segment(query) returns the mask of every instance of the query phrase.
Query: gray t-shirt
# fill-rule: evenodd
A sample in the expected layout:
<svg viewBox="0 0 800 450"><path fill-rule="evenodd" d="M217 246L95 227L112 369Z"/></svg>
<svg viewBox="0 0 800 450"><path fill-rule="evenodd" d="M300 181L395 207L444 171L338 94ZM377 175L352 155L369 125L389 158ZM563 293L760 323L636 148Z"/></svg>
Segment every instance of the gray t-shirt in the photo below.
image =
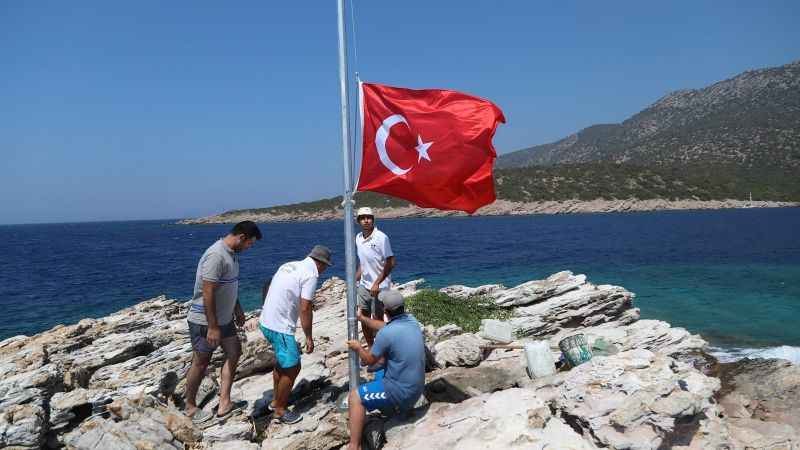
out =
<svg viewBox="0 0 800 450"><path fill-rule="evenodd" d="M204 280L214 282L218 284L214 291L217 323L221 326L226 325L233 320L233 313L238 297L239 263L237 254L220 239L208 248L200 259L197 269L193 296L187 318L190 322L202 325L208 325L203 300L202 288Z"/></svg>
<svg viewBox="0 0 800 450"><path fill-rule="evenodd" d="M383 380L387 395L394 404L405 410L411 409L423 392L425 380L425 355L424 340L418 321L410 314L403 314L394 318L378 331L371 352L374 357L385 357L386 363L386 369Z"/></svg>

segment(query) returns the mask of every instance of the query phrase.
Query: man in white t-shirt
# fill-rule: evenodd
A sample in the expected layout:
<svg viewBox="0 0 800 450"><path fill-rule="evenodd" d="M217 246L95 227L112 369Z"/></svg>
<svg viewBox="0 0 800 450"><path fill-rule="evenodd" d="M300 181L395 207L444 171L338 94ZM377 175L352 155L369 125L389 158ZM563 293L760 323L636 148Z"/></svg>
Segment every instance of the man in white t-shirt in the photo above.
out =
<svg viewBox="0 0 800 450"><path fill-rule="evenodd" d="M267 292L259 321L259 326L266 339L271 343L276 357L276 365L273 371L273 402L269 407L274 413L274 418L280 422L290 424L299 422L303 418L298 414L287 409L289 396L300 369L300 355L299 346L294 337L297 322L299 317L305 337L305 351L310 354L314 349L312 329L313 317L313 304L318 278L331 264L331 252L327 247L316 245L306 259L286 263L281 266L272 278Z"/></svg>
<svg viewBox="0 0 800 450"><path fill-rule="evenodd" d="M390 274L395 265L395 259L388 236L375 226L375 217L370 207L358 208L356 219L362 230L355 238L359 264L356 274L357 286L358 307L364 316L380 321L384 320L384 306L378 297L380 292L390 288L391 281ZM363 328L363 333L369 347L373 345L375 333L367 328Z"/></svg>

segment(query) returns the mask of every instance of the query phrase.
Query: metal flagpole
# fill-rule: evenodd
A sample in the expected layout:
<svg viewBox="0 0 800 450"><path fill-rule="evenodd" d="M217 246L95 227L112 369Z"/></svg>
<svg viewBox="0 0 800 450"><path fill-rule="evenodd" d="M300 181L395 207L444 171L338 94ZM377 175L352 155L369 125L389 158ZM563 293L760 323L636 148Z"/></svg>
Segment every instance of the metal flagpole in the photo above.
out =
<svg viewBox="0 0 800 450"><path fill-rule="evenodd" d="M347 295L347 315L348 339L353 340L358 339L357 321L355 315L356 300L355 283L355 245L353 229L353 189L351 169L352 165L352 152L350 151L349 106L347 79L347 64L346 41L344 17L344 0L338 0L338 34L339 68L341 112L344 191L343 197L344 219L344 229ZM357 388L359 380L359 363L357 351L349 350L349 389Z"/></svg>

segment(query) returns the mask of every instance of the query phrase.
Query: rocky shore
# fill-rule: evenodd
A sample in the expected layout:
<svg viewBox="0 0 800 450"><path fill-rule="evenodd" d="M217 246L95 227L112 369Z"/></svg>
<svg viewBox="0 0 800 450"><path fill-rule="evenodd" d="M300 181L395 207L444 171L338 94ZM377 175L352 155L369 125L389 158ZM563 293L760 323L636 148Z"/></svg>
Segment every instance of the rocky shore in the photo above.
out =
<svg viewBox="0 0 800 450"><path fill-rule="evenodd" d="M722 365L707 353L704 339L658 320L640 320L633 294L622 287L591 284L584 276L561 271L545 280L535 280L510 288L499 285L474 287L451 286L442 290L467 302L472 295L484 296L512 312L511 324L517 344L532 340L546 340L556 360L561 338L583 332L591 346L603 342L606 348L582 365L537 379L527 376L522 349L481 349L487 342L480 333L464 332L455 325L424 329L430 359L424 395L410 414L385 421L375 416L367 423L370 437L385 429L386 449L558 448L563 449L644 449L677 448L694 449L797 448L800 443L800 367L778 360L748 360ZM290 401L305 418L294 426L272 423L265 409L272 394L273 353L258 332L248 333L232 394L234 399L248 401L241 413L197 427L181 411L184 374L190 364L191 350L185 319L187 303L162 297L148 300L101 319L87 319L31 336L16 336L0 342L0 448L130 449L181 448L202 449L340 449L348 439L346 414L338 410L336 401L347 388L346 317L345 284L334 277L319 287L314 318L316 352L302 357L302 369ZM217 358L199 393L207 410L214 409L221 360ZM422 279L399 286L404 295L414 295Z"/></svg>
<svg viewBox="0 0 800 450"><path fill-rule="evenodd" d="M657 199L641 200L637 199L617 200L596 199L591 201L575 200L562 201L518 202L499 200L478 210L474 215L485 216L590 213L635 212L665 210L695 210L753 208L798 207L800 203L792 202L725 200L671 200ZM257 222L266 222L317 221L341 219L343 214L341 209L290 213L230 213L205 217L181 220L178 224L206 224L235 223L245 220L251 220ZM421 208L414 206L406 207L376 208L381 218L443 217L466 216L464 212Z"/></svg>

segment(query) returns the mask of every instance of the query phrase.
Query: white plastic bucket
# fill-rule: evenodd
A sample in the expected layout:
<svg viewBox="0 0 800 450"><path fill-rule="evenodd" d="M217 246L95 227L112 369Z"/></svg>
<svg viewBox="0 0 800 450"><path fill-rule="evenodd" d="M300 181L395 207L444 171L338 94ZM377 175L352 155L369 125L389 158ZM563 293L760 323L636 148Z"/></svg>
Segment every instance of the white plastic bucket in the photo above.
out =
<svg viewBox="0 0 800 450"><path fill-rule="evenodd" d="M525 344L524 349L528 375L532 379L544 377L555 373L555 363L547 341L537 341Z"/></svg>

